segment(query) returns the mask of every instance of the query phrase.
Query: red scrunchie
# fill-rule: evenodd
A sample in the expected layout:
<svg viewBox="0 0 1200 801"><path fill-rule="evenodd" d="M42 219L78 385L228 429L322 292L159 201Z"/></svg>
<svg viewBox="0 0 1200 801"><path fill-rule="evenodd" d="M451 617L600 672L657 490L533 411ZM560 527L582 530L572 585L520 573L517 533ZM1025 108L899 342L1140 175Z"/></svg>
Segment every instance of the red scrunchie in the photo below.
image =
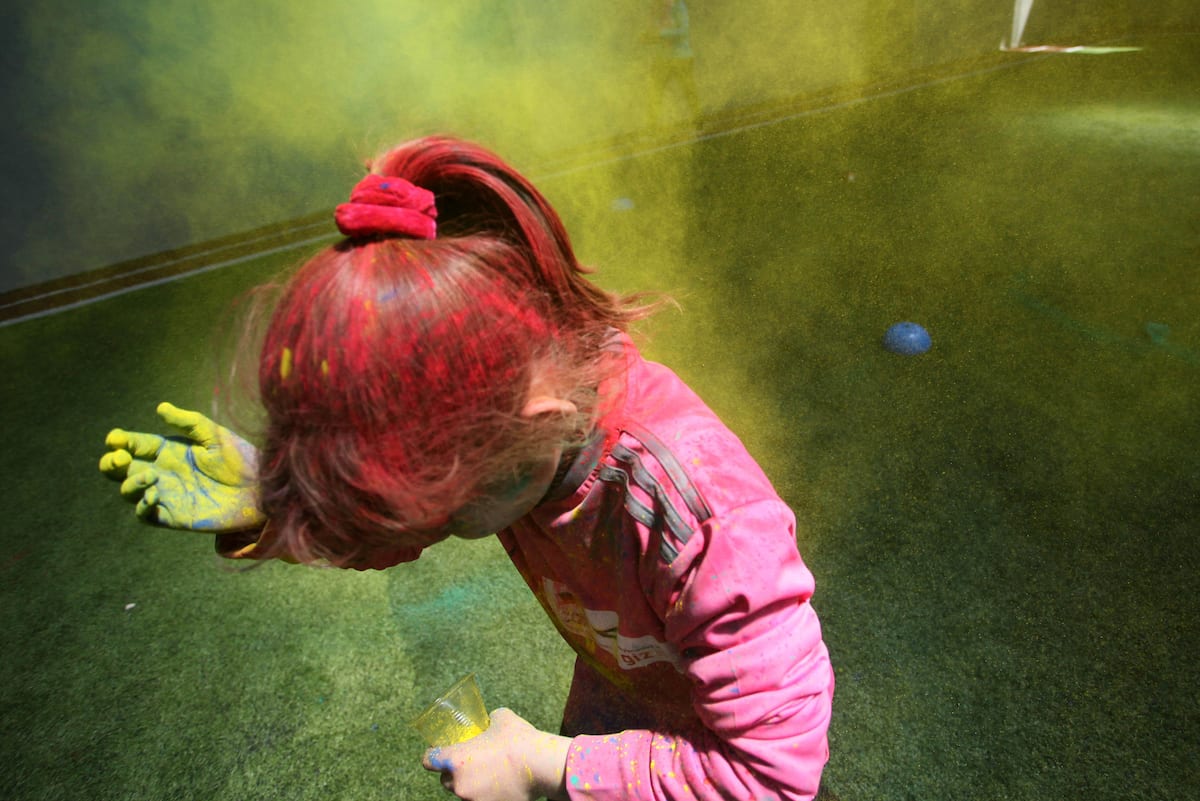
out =
<svg viewBox="0 0 1200 801"><path fill-rule="evenodd" d="M340 231L347 237L400 236L432 240L436 234L436 210L433 193L402 178L369 174L355 186L350 195L350 202L339 205L335 211L335 220Z"/></svg>

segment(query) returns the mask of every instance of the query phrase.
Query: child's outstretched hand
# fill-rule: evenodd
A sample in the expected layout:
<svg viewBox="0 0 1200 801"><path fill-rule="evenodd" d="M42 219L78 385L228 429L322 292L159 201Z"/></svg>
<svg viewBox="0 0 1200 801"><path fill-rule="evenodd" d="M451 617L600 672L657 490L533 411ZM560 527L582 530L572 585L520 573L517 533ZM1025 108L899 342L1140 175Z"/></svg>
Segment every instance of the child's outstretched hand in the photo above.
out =
<svg viewBox="0 0 1200 801"><path fill-rule="evenodd" d="M564 775L570 739L540 731L510 710L501 708L491 713L491 724L486 731L463 743L432 749L426 752L422 764L428 770L441 772L443 787L465 801L532 801L539 798L567 799Z"/></svg>
<svg viewBox="0 0 1200 801"><path fill-rule="evenodd" d="M253 446L232 432L197 412L184 410L164 402L156 408L160 418L183 435L170 437L113 429L105 438L110 451L100 459L100 471L121 483L121 496L136 504L136 515L145 521L175 528L209 532L235 531L260 527L266 522L257 505L257 494L253 476L257 465L257 454Z"/></svg>

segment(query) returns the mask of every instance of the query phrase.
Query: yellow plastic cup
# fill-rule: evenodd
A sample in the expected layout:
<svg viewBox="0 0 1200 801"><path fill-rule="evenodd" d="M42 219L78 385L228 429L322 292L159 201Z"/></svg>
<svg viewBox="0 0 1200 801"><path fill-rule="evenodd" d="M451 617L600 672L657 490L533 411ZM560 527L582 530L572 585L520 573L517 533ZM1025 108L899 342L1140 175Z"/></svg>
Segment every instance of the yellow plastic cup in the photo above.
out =
<svg viewBox="0 0 1200 801"><path fill-rule="evenodd" d="M410 723L421 735L427 744L433 747L447 746L467 741L486 730L490 724L490 718L486 710L474 673L470 673L459 680Z"/></svg>

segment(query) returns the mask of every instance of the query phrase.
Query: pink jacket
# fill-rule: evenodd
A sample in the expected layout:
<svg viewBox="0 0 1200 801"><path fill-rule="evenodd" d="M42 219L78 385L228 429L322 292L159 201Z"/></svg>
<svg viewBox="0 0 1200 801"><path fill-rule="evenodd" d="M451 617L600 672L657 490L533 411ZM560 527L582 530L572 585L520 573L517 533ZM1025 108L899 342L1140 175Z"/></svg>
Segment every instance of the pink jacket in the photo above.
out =
<svg viewBox="0 0 1200 801"><path fill-rule="evenodd" d="M651 714L653 728L574 737L567 762L567 785L572 799L732 799L751 801L812 799L828 755L827 738L834 678L818 620L809 602L815 583L797 551L794 517L741 443L678 377L665 367L647 361L624 339L628 368L625 404L615 416L607 438L584 450L557 489L533 511L499 535L513 561L567 641L594 670Z"/></svg>

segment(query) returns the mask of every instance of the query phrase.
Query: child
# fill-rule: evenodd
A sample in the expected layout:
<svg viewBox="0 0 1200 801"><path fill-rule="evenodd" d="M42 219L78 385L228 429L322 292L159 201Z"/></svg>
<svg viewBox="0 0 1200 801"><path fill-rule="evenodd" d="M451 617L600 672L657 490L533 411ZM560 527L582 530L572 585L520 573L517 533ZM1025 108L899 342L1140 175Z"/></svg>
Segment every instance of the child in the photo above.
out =
<svg viewBox="0 0 1200 801"><path fill-rule="evenodd" d="M101 465L147 522L217 533L218 551L232 558L273 558L376 570L416 559L422 550L450 536L477 538L496 533L522 576L578 656L560 734L542 733L508 710L496 710L491 728L471 741L427 752L422 763L463 799L811 799L825 762L834 676L810 600L814 582L796 550L794 517L739 441L670 370L642 358L624 330L649 310L587 281L557 214L531 184L491 152L451 138L426 138L402 145L382 156L335 214L345 239L312 257L284 286L254 360L266 425L259 451L199 414L162 404L159 414L185 436L170 438L113 430Z"/></svg>

